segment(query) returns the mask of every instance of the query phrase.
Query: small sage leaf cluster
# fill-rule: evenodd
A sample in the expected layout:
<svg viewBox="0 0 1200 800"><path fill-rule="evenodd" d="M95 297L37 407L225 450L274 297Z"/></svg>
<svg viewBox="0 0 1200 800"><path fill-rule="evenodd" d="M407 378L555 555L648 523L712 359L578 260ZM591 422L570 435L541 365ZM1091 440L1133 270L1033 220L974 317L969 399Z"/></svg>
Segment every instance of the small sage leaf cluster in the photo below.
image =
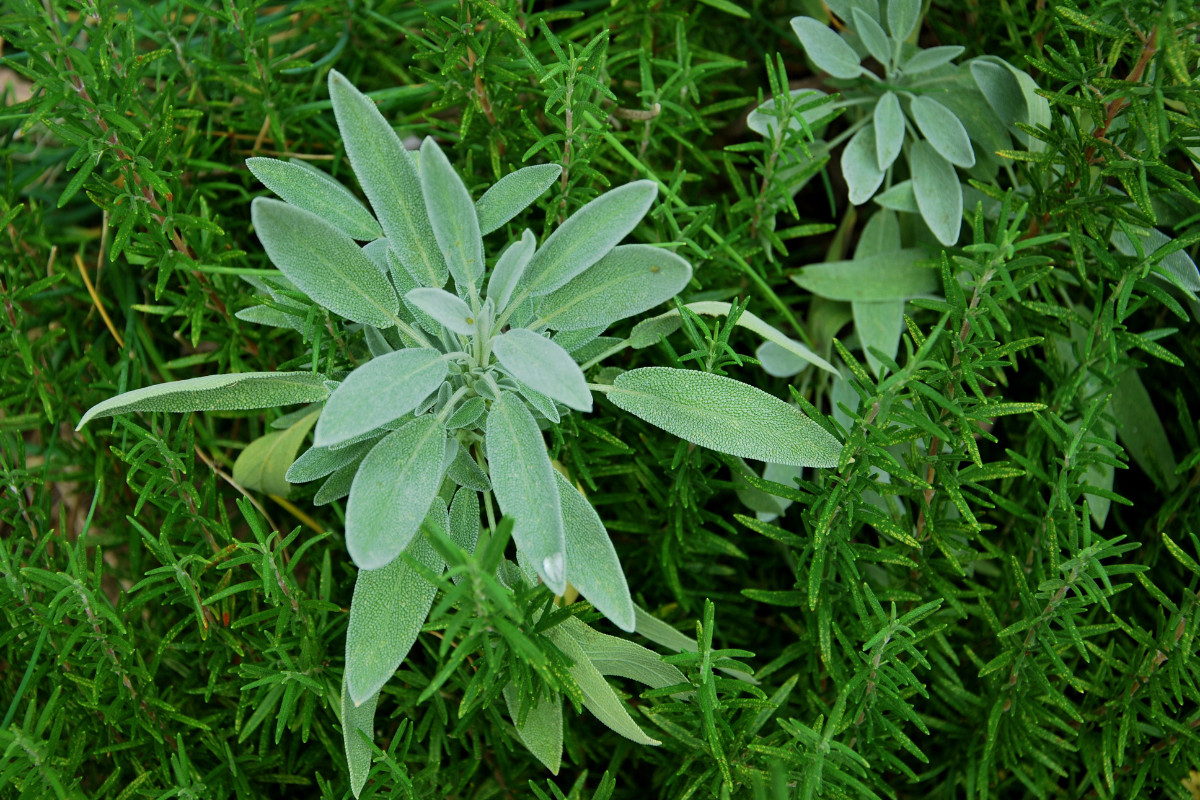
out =
<svg viewBox="0 0 1200 800"><path fill-rule="evenodd" d="M512 522L512 534L527 581L540 581L560 596L572 586L621 629L633 632L637 617L623 570L603 523L583 494L554 468L541 433L568 413L593 409L592 390L604 392L614 405L684 439L732 455L786 465L833 467L842 448L836 439L794 407L754 387L711 373L653 366L622 372L610 383L589 383L584 371L625 347L644 348L673 330L671 322L637 328L628 340L601 336L612 323L642 313L678 295L692 279L691 264L664 247L620 243L641 222L657 196L657 184L646 179L615 187L577 210L540 244L529 229L501 251L489 268L484 241L545 192L561 172L557 165L533 165L507 175L476 200L432 137L410 153L371 100L333 70L328 87L346 153L370 208L334 178L300 162L251 157L246 166L281 199L257 197L250 208L254 228L278 274L250 280L265 300L237 314L243 320L300 331L311 339L331 313L348 321L347 332L361 334L370 358L347 373L267 372L203 377L127 392L91 408L80 422L127 412L253 409L305 404L244 450L233 472L245 487L283 495L292 484L319 481L317 504L347 498L344 537L359 572L349 615L343 713L356 793L366 778L359 729L369 735L377 694L408 654L429 612L437 589L421 573L441 573L447 564L421 532L439 531L468 553L479 539L482 510L493 523L492 499ZM611 695L585 645L599 634L573 632L570 626L547 633L576 664L571 676L597 705L585 704L601 720L632 740L652 744ZM551 734L521 730L526 743L552 769L553 712L540 707L517 715L545 722ZM749 314L741 323L827 370L830 364ZM652 686L679 683L677 671ZM310 430L314 444L296 457ZM511 710L521 702L505 693Z"/></svg>

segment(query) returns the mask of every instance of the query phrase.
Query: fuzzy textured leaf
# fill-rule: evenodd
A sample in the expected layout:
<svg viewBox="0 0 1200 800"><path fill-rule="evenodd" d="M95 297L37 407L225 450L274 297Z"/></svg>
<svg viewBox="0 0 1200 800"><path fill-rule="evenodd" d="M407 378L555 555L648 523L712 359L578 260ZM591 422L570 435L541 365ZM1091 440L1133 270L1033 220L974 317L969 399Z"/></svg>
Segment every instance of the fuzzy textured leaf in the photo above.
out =
<svg viewBox="0 0 1200 800"><path fill-rule="evenodd" d="M595 510L582 493L555 469L555 476L563 517L563 523L566 539L566 579L594 606L619 628L632 633L635 624L633 606L627 582L618 557L603 523Z"/></svg>
<svg viewBox="0 0 1200 800"><path fill-rule="evenodd" d="M860 205L870 200L883 181L885 173L880 169L877 150L875 128L872 123L868 123L853 136L843 151L841 162L842 171L848 187L850 203Z"/></svg>
<svg viewBox="0 0 1200 800"><path fill-rule="evenodd" d="M810 17L800 16L791 19L791 25L807 54L817 67L837 78L849 79L858 77L861 70L860 59L851 46L834 31L823 23Z"/></svg>
<svg viewBox="0 0 1200 800"><path fill-rule="evenodd" d="M881 96L874 109L873 117L877 166L879 170L886 171L893 163L901 151L906 134L904 117L897 94L888 90Z"/></svg>
<svg viewBox="0 0 1200 800"><path fill-rule="evenodd" d="M975 156L966 130L955 114L943 105L930 97L922 95L914 98L911 105L912 115L922 133L937 152L953 164L966 168L975 165Z"/></svg>
<svg viewBox="0 0 1200 800"><path fill-rule="evenodd" d="M420 179L432 230L448 269L457 287L472 296L477 295L477 285L485 270L482 238L474 203L466 186L441 149L431 137L425 137L420 149L421 157Z"/></svg>
<svg viewBox="0 0 1200 800"><path fill-rule="evenodd" d="M350 782L353 795L357 798L366 782L373 756L373 749L370 743L374 738L374 719L378 696L377 692L357 706L353 703L344 675L341 693L341 718L344 748L350 773Z"/></svg>
<svg viewBox="0 0 1200 800"><path fill-rule="evenodd" d="M592 398L585 378L579 366L567 351L550 339L523 328L514 328L496 338L493 344L493 350L499 362L514 378L550 398L577 410L590 411L592 407Z"/></svg>
<svg viewBox="0 0 1200 800"><path fill-rule="evenodd" d="M520 282L536 249L536 238L530 229L525 229L520 240L511 243L502 253L496 263L489 278L486 291L487 297L493 301L498 313L506 309L514 291Z"/></svg>
<svg viewBox="0 0 1200 800"><path fill-rule="evenodd" d="M791 278L796 284L820 296L840 301L874 301L900 299L935 292L938 287L936 270L920 265L930 257L924 249L908 248L857 259L820 263L807 266Z"/></svg>
<svg viewBox="0 0 1200 800"><path fill-rule="evenodd" d="M288 495L291 487L286 476L305 438L317 420L318 409L314 409L285 430L271 432L250 443L239 455L233 466L233 480L244 488L284 497Z"/></svg>
<svg viewBox="0 0 1200 800"><path fill-rule="evenodd" d="M557 694L540 696L535 705L526 712L524 724L519 723L523 707L518 690L510 683L502 690L509 715L513 721L522 744L554 775L558 775L561 765L563 741L562 696Z"/></svg>
<svg viewBox="0 0 1200 800"><path fill-rule="evenodd" d="M438 288L422 288L411 289L405 296L405 301L418 308L439 324L456 333L463 335L472 335L475 331L475 317L471 310L463 300L454 294Z"/></svg>
<svg viewBox="0 0 1200 800"><path fill-rule="evenodd" d="M315 433L315 444L322 447L338 444L395 420L414 410L422 400L439 387L449 370L440 352L431 348L410 348L397 351L372 359L350 373L331 395L323 411Z"/></svg>
<svg viewBox="0 0 1200 800"><path fill-rule="evenodd" d="M490 187L475 204L481 234L485 235L498 229L526 208L549 188L561 173L561 166L554 164L544 164L521 168L506 175Z"/></svg>
<svg viewBox="0 0 1200 800"><path fill-rule="evenodd" d="M928 142L918 141L913 144L909 157L914 195L922 217L942 245L952 246L957 242L961 228L963 205L962 189L953 165L935 151Z"/></svg>
<svg viewBox="0 0 1200 800"><path fill-rule="evenodd" d="M344 186L333 178L314 168L265 157L254 157L246 160L246 166L265 186L289 204L311 212L331 223L353 239L364 241L377 239L383 235L382 228L362 203Z"/></svg>
<svg viewBox="0 0 1200 800"><path fill-rule="evenodd" d="M582 693L585 708L610 729L636 743L646 745L657 745L661 743L647 736L632 718L609 684L588 658L579 643L559 626L548 633L558 648L574 662L569 671Z"/></svg>

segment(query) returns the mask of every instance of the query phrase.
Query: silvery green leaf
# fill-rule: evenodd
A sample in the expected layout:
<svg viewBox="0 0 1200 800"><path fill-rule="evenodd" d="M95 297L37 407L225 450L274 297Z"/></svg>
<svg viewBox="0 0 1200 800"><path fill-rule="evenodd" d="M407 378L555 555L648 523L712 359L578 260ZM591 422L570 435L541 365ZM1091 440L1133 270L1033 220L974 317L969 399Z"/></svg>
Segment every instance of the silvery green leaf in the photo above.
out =
<svg viewBox="0 0 1200 800"><path fill-rule="evenodd" d="M625 372L618 376L607 398L620 408L680 438L722 453L776 463L798 466L835 467L841 451L840 443L796 408L761 390L726 377L704 372L663 367L646 367Z"/></svg>
<svg viewBox="0 0 1200 800"><path fill-rule="evenodd" d="M550 630L547 634L558 648L574 663L568 670L582 693L585 708L610 729L636 743L646 745L657 745L661 743L647 736L634 721L611 687L588 658L578 642L559 626Z"/></svg>
<svg viewBox="0 0 1200 800"><path fill-rule="evenodd" d="M911 179L896 184L889 189L875 196L874 201L883 208L915 214L919 212Z"/></svg>
<svg viewBox="0 0 1200 800"><path fill-rule="evenodd" d="M574 357L576 361L581 363L588 359L579 357L579 350L597 341L607 325L591 327L559 332L554 335L553 340ZM610 337L603 337L606 347L620 340Z"/></svg>
<svg viewBox="0 0 1200 800"><path fill-rule="evenodd" d="M663 660L659 654L628 640L605 634L595 630L575 617L570 617L562 622L562 630L575 640L597 671L606 676L612 675L636 681L652 688L661 688L688 683L687 679L679 669ZM630 625L628 631L633 632L635 619L632 604L630 604Z"/></svg>
<svg viewBox="0 0 1200 800"><path fill-rule="evenodd" d="M488 281L486 292L488 298L494 301L497 313L503 312L506 308L513 292L519 283L536 249L536 238L530 229L525 229L520 240L512 243L503 251L493 269Z"/></svg>
<svg viewBox="0 0 1200 800"><path fill-rule="evenodd" d="M361 460L356 460L348 465L338 468L325 480L314 495L313 502L315 506L323 506L347 496L350 491Z"/></svg>
<svg viewBox="0 0 1200 800"><path fill-rule="evenodd" d="M1110 401L1110 407L1117 424L1117 434L1121 443L1141 469L1160 487L1172 492L1178 486L1179 478L1175 473L1177 463L1174 457L1171 444L1149 394L1134 368L1125 371L1119 379Z"/></svg>
<svg viewBox="0 0 1200 800"><path fill-rule="evenodd" d="M447 470L446 475L457 485L475 491L488 491L492 488L487 475L471 456L467 448L461 446Z"/></svg>
<svg viewBox="0 0 1200 800"><path fill-rule="evenodd" d="M212 375L155 385L123 393L95 405L84 414L75 430L80 430L89 420L131 412L182 412L225 410L248 410L322 401L329 395L322 375L305 372L248 372L238 374Z"/></svg>
<svg viewBox="0 0 1200 800"><path fill-rule="evenodd" d="M345 529L347 547L354 562L363 570L376 570L390 563L412 540L438 491L443 475L441 469L446 443L446 431L433 416L416 419L382 439L363 460L353 481L346 514Z"/></svg>
<svg viewBox="0 0 1200 800"><path fill-rule="evenodd" d="M777 377L792 377L808 367L810 363L772 341L763 341L755 352L755 357L767 374Z"/></svg>
<svg viewBox="0 0 1200 800"><path fill-rule="evenodd" d="M364 336L369 352L373 358L378 358L394 352L394 349L379 329L372 326L364 326Z"/></svg>
<svg viewBox="0 0 1200 800"><path fill-rule="evenodd" d="M395 132L379 111L372 100L353 87L345 77L332 69L329 76L329 92L336 118L350 162L391 246L408 269L418 276L422 285L440 287L447 281L448 269L437 245L429 219L416 166Z"/></svg>
<svg viewBox="0 0 1200 800"><path fill-rule="evenodd" d="M389 245L386 249L386 256L388 271L392 277L393 282L401 297L403 297L409 292L420 285L402 262L394 250Z"/></svg>
<svg viewBox="0 0 1200 800"><path fill-rule="evenodd" d="M841 162L843 174L847 184L850 203L860 205L870 200L883 181L885 173L879 167L875 129L873 123L868 123L853 136L843 150Z"/></svg>
<svg viewBox="0 0 1200 800"><path fill-rule="evenodd" d="M540 696L534 706L527 711L523 709L519 692L511 682L502 690L509 715L513 722L520 740L525 746L552 774L557 775L560 771L563 742L562 697L557 693ZM522 712L525 713L524 723L520 723Z"/></svg>
<svg viewBox="0 0 1200 800"><path fill-rule="evenodd" d="M755 476L754 472L744 460L738 458L735 470L731 464L734 482L737 486L736 493L740 502L754 512L760 519L767 518L773 519L783 514L785 510L784 500L763 490L754 487L746 481L746 476ZM798 467L788 467L797 470L803 469Z"/></svg>
<svg viewBox="0 0 1200 800"><path fill-rule="evenodd" d="M472 335L475 331L475 317L471 310L461 298L444 290L435 288L415 288L405 295L405 301L429 315L432 319L455 333L463 335Z"/></svg>
<svg viewBox="0 0 1200 800"><path fill-rule="evenodd" d="M550 398L577 410L590 411L592 407L592 399L583 373L570 354L549 339L526 329L516 328L508 331L493 340L493 351L502 367L518 380Z"/></svg>
<svg viewBox="0 0 1200 800"><path fill-rule="evenodd" d="M486 410L486 404L482 397L474 396L464 402L451 414L446 423L447 430L453 430L474 426Z"/></svg>
<svg viewBox="0 0 1200 800"><path fill-rule="evenodd" d="M642 349L652 346L679 329L682 323L678 313L661 315L644 320L635 325L629 336L630 347L634 349Z"/></svg>
<svg viewBox="0 0 1200 800"><path fill-rule="evenodd" d="M635 228L649 209L657 194L657 184L648 180L638 180L613 189L592 200L573 214L547 238L528 263L522 283L526 291L533 297L544 295L557 289L595 263Z"/></svg>
<svg viewBox="0 0 1200 800"><path fill-rule="evenodd" d="M448 469L455 459L463 449L455 436L448 436L446 440L446 446L443 455L441 470L442 474L446 475ZM443 388L448 388L448 384L443 384Z"/></svg>
<svg viewBox="0 0 1200 800"><path fill-rule="evenodd" d="M235 315L238 319L248 322L267 326L295 330L303 334L306 330L303 317L291 314L276 308L265 305L255 305L237 311Z"/></svg>
<svg viewBox="0 0 1200 800"><path fill-rule="evenodd" d="M987 102L1005 125L1011 127L1015 122L1027 123L1028 119L1025 99L1019 82L1011 69L998 59L975 59L970 62L970 71L973 78Z"/></svg>
<svg viewBox="0 0 1200 800"><path fill-rule="evenodd" d="M372 359L353 371L329 398L316 429L315 442L319 447L337 444L377 428L414 410L420 402L437 389L447 374L447 365L440 352L431 348L407 348Z"/></svg>
<svg viewBox="0 0 1200 800"><path fill-rule="evenodd" d="M852 47L835 32L823 23L810 17L798 16L791 19L791 25L809 58L822 70L837 78L849 79L858 77L861 71L860 60Z"/></svg>
<svg viewBox="0 0 1200 800"><path fill-rule="evenodd" d="M616 247L596 263L555 291L543 297L539 306L538 324L557 330L572 330L594 327L604 328L612 323L643 312L672 298L686 287L692 276L691 265L675 253L648 245L635 244Z"/></svg>
<svg viewBox="0 0 1200 800"><path fill-rule="evenodd" d="M607 531L594 508L579 490L556 469L555 475L566 535L566 579L599 611L621 629L630 632L634 631L634 611L625 575Z"/></svg>
<svg viewBox="0 0 1200 800"><path fill-rule="evenodd" d="M912 100L911 109L914 120L926 138L936 151L953 164L966 168L973 166L975 162L975 156L967 133L957 116L942 104L925 95L920 95Z"/></svg>
<svg viewBox="0 0 1200 800"><path fill-rule="evenodd" d="M485 235L498 229L526 208L538 197L542 195L561 174L561 167L556 164L545 164L522 168L506 175L489 188L475 204L481 233Z"/></svg>
<svg viewBox="0 0 1200 800"><path fill-rule="evenodd" d="M270 432L252 442L240 453L233 466L233 480L246 489L284 497L289 494L291 487L285 477L309 431L316 422L319 409L314 409L286 430Z"/></svg>
<svg viewBox="0 0 1200 800"><path fill-rule="evenodd" d="M474 554L480 531L480 505L477 491L470 488L462 488L456 491L449 510L449 538L467 554Z"/></svg>
<svg viewBox="0 0 1200 800"><path fill-rule="evenodd" d="M258 236L273 264L313 301L335 313L353 321L383 327L392 327L399 307L398 297L387 279L349 236L312 213L277 200L259 197L251 203L251 217Z"/></svg>
<svg viewBox="0 0 1200 800"><path fill-rule="evenodd" d="M880 64L886 67L891 63L892 51L891 43L886 33L877 21L860 8L855 7L852 11L854 29L871 55Z"/></svg>
<svg viewBox="0 0 1200 800"><path fill-rule="evenodd" d="M407 555L438 575L445 565L423 536L415 536L407 546L403 555L399 554L381 569L361 569L358 574L351 603L346 641L346 679L352 702L361 703L375 696L392 676L411 648L427 616L437 588L407 563Z"/></svg>
<svg viewBox="0 0 1200 800"><path fill-rule="evenodd" d="M849 260L820 263L806 266L791 279L800 286L827 299L851 302L901 299L934 292L938 289L937 271L921 264L929 262L929 254L921 248L906 248L898 250Z"/></svg>
<svg viewBox="0 0 1200 800"><path fill-rule="evenodd" d="M897 353L903 324L904 299L877 301L854 301L852 305L856 331L870 368L876 375L882 377L884 367L879 358L872 352L871 348L876 348L894 359Z"/></svg>
<svg viewBox="0 0 1200 800"><path fill-rule="evenodd" d="M340 700L344 747L350 774L352 792L355 798L359 796L368 776L373 757L374 719L378 693L356 706L351 699L344 674Z"/></svg>
<svg viewBox="0 0 1200 800"><path fill-rule="evenodd" d="M314 445L293 462L287 471L285 478L290 484L305 483L325 477L344 466L361 460L374 445L373 441L367 440L352 446L334 450Z"/></svg>
<svg viewBox="0 0 1200 800"><path fill-rule="evenodd" d="M1194 292L1200 289L1200 270L1185 250L1176 250L1162 258L1153 268L1174 278L1173 282L1185 289ZM1157 229L1128 226L1129 231L1142 240L1139 244L1143 257L1150 257L1161 248L1174 241ZM1113 230L1110 240L1114 247L1125 256L1137 257L1137 250L1133 241L1125 231L1118 227Z"/></svg>
<svg viewBox="0 0 1200 800"><path fill-rule="evenodd" d="M474 203L466 186L441 149L431 137L426 137L421 145L420 181L434 235L456 287L470 296L477 294L477 284L484 272L483 242Z"/></svg>
<svg viewBox="0 0 1200 800"><path fill-rule="evenodd" d="M902 250L901 234L899 220L895 213L885 209L873 214L862 229L854 254L856 260L886 253Z"/></svg>
<svg viewBox="0 0 1200 800"><path fill-rule="evenodd" d="M565 540L561 508L553 468L543 440L531 413L514 393L504 392L489 410L486 433L486 450L493 491L503 513L514 518L513 538L518 548L530 558L538 574L556 595L565 592Z"/></svg>
<svg viewBox="0 0 1200 800"><path fill-rule="evenodd" d="M364 245L361 249L362 251L380 271L386 275L389 274L389 268L387 255L388 249L388 243L386 238L377 238Z"/></svg>
<svg viewBox="0 0 1200 800"><path fill-rule="evenodd" d="M304 406L293 411L283 414L270 422L268 427L273 430L286 430L309 415L312 411L319 411L323 404L313 403Z"/></svg>
<svg viewBox="0 0 1200 800"><path fill-rule="evenodd" d="M747 115L747 127L765 137L773 137L778 118L775 112L775 98L769 98ZM834 114L831 104L823 104L798 113L811 130L818 128ZM804 105L829 95L818 90L808 89L796 89L790 91L793 105ZM803 130L800 121L794 118L789 121L789 129L799 132Z"/></svg>
<svg viewBox="0 0 1200 800"><path fill-rule="evenodd" d="M921 0L889 0L887 7L887 14L888 26L893 38L899 41L907 40L916 27L920 19L921 9Z"/></svg>
<svg viewBox="0 0 1200 800"><path fill-rule="evenodd" d="M877 165L880 170L885 171L890 167L900 153L905 137L905 121L897 95L891 91L887 91L880 98L875 107L873 115Z"/></svg>
<svg viewBox="0 0 1200 800"><path fill-rule="evenodd" d="M968 71L963 68L955 78L948 91L939 95L938 99L962 124L973 144L978 167L980 162L993 165L1000 162L999 157L994 155L997 151L1012 147L1012 142L1007 127L1001 122L976 86Z"/></svg>
<svg viewBox="0 0 1200 800"><path fill-rule="evenodd" d="M952 61L964 52L964 48L960 46L939 46L919 50L902 64L901 70L908 75L920 74L937 68Z"/></svg>
<svg viewBox="0 0 1200 800"><path fill-rule="evenodd" d="M552 423L560 423L560 415L555 402L545 395L533 389L520 381L513 381L513 387L526 402L530 408Z"/></svg>
<svg viewBox="0 0 1200 800"><path fill-rule="evenodd" d="M329 222L352 238L359 240L373 240L383 235L379 224L353 194L335 179L317 170L271 158L255 157L246 160L246 166L264 185L289 204L311 212Z"/></svg>
<svg viewBox="0 0 1200 800"><path fill-rule="evenodd" d="M928 142L918 141L913 144L909 154L914 196L923 219L940 242L946 246L953 246L958 240L962 219L962 189L953 165L936 152Z"/></svg>
<svg viewBox="0 0 1200 800"><path fill-rule="evenodd" d="M1029 125L1034 128L1048 129L1050 127L1051 113L1048 101L1037 92L1037 86L1033 78L1023 71L1015 69L1009 65L1017 77L1026 100L1026 105ZM1045 142L1040 139L1022 131L1017 131L1017 138L1028 149L1032 152L1043 152L1047 146Z"/></svg>

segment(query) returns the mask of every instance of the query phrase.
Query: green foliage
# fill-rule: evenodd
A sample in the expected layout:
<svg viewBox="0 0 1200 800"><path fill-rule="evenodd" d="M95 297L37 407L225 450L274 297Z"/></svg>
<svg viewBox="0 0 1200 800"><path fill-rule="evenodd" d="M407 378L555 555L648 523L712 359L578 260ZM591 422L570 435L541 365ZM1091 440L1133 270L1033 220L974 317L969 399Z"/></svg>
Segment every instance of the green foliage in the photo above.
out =
<svg viewBox="0 0 1200 800"><path fill-rule="evenodd" d="M28 798L249 797L878 797L1192 798L1197 768L1197 591L1200 586L1197 292L1200 17L1192 4L1091 0L1032 3L890 2L525 4L515 2L127 4L13 1L1 11L0 364L7 389L0 402L0 795Z"/></svg>

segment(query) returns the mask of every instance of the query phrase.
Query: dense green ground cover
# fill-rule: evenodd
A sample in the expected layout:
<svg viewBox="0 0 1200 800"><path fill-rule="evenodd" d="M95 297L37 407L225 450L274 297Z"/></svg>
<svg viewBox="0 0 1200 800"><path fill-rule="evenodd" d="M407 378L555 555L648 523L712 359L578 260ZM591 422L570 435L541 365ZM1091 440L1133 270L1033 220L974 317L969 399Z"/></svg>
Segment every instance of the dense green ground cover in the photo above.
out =
<svg viewBox="0 0 1200 800"><path fill-rule="evenodd" d="M879 309L819 285L804 265L862 257L876 201L850 206L837 137L864 118L854 104L816 134L759 135L746 113L791 86L857 97L863 84L832 78L807 58L788 22L799 13L828 20L821 2L516 2L73 3L15 0L1 8L0 196L0 372L0 797L349 797L339 715L347 612L356 573L345 548L342 502L313 507L314 483L277 497L238 486L233 461L282 411L131 415L73 430L86 409L120 391L212 373L311 368L360 347L340 320L321 321L319 338L241 320L270 264L250 226L250 199L265 192L243 164L247 156L299 156L352 183L325 87L332 67L369 94L402 136L434 136L475 195L519 166L558 163L562 178L508 229L544 235L606 188L647 177L659 183L658 201L628 241L673 243L696 271L680 302L734 301L841 367L844 380L812 367L786 378L754 332L700 315L657 344L617 354L609 367L667 366L723 373L795 402L846 444L838 467L763 479L737 459L686 444L598 397L592 414L567 414L546 445L585 490L611 533L637 604L700 642L698 654L671 657L696 690L689 698L613 680L654 747L632 743L567 703L564 766L555 778L523 747L495 691L519 665L491 660L485 630L518 651L551 596L540 587L503 610L486 601L439 605L379 703L368 797L1190 797L1188 770L1200 768L1200 595L1200 386L1193 261L1200 235L1199 13L1187 2L934 2L910 42L964 48L959 61L994 55L1032 76L1048 109L1037 125L1006 129L998 157L957 174L967 188L962 237L947 247L900 200L896 237L926 251L932 290L899 305L898 343L870 330ZM621 633L582 602L569 608L601 631ZM756 684L713 670L732 656ZM558 674L530 678L572 695L572 681ZM905 156L883 188L908 176Z"/></svg>

